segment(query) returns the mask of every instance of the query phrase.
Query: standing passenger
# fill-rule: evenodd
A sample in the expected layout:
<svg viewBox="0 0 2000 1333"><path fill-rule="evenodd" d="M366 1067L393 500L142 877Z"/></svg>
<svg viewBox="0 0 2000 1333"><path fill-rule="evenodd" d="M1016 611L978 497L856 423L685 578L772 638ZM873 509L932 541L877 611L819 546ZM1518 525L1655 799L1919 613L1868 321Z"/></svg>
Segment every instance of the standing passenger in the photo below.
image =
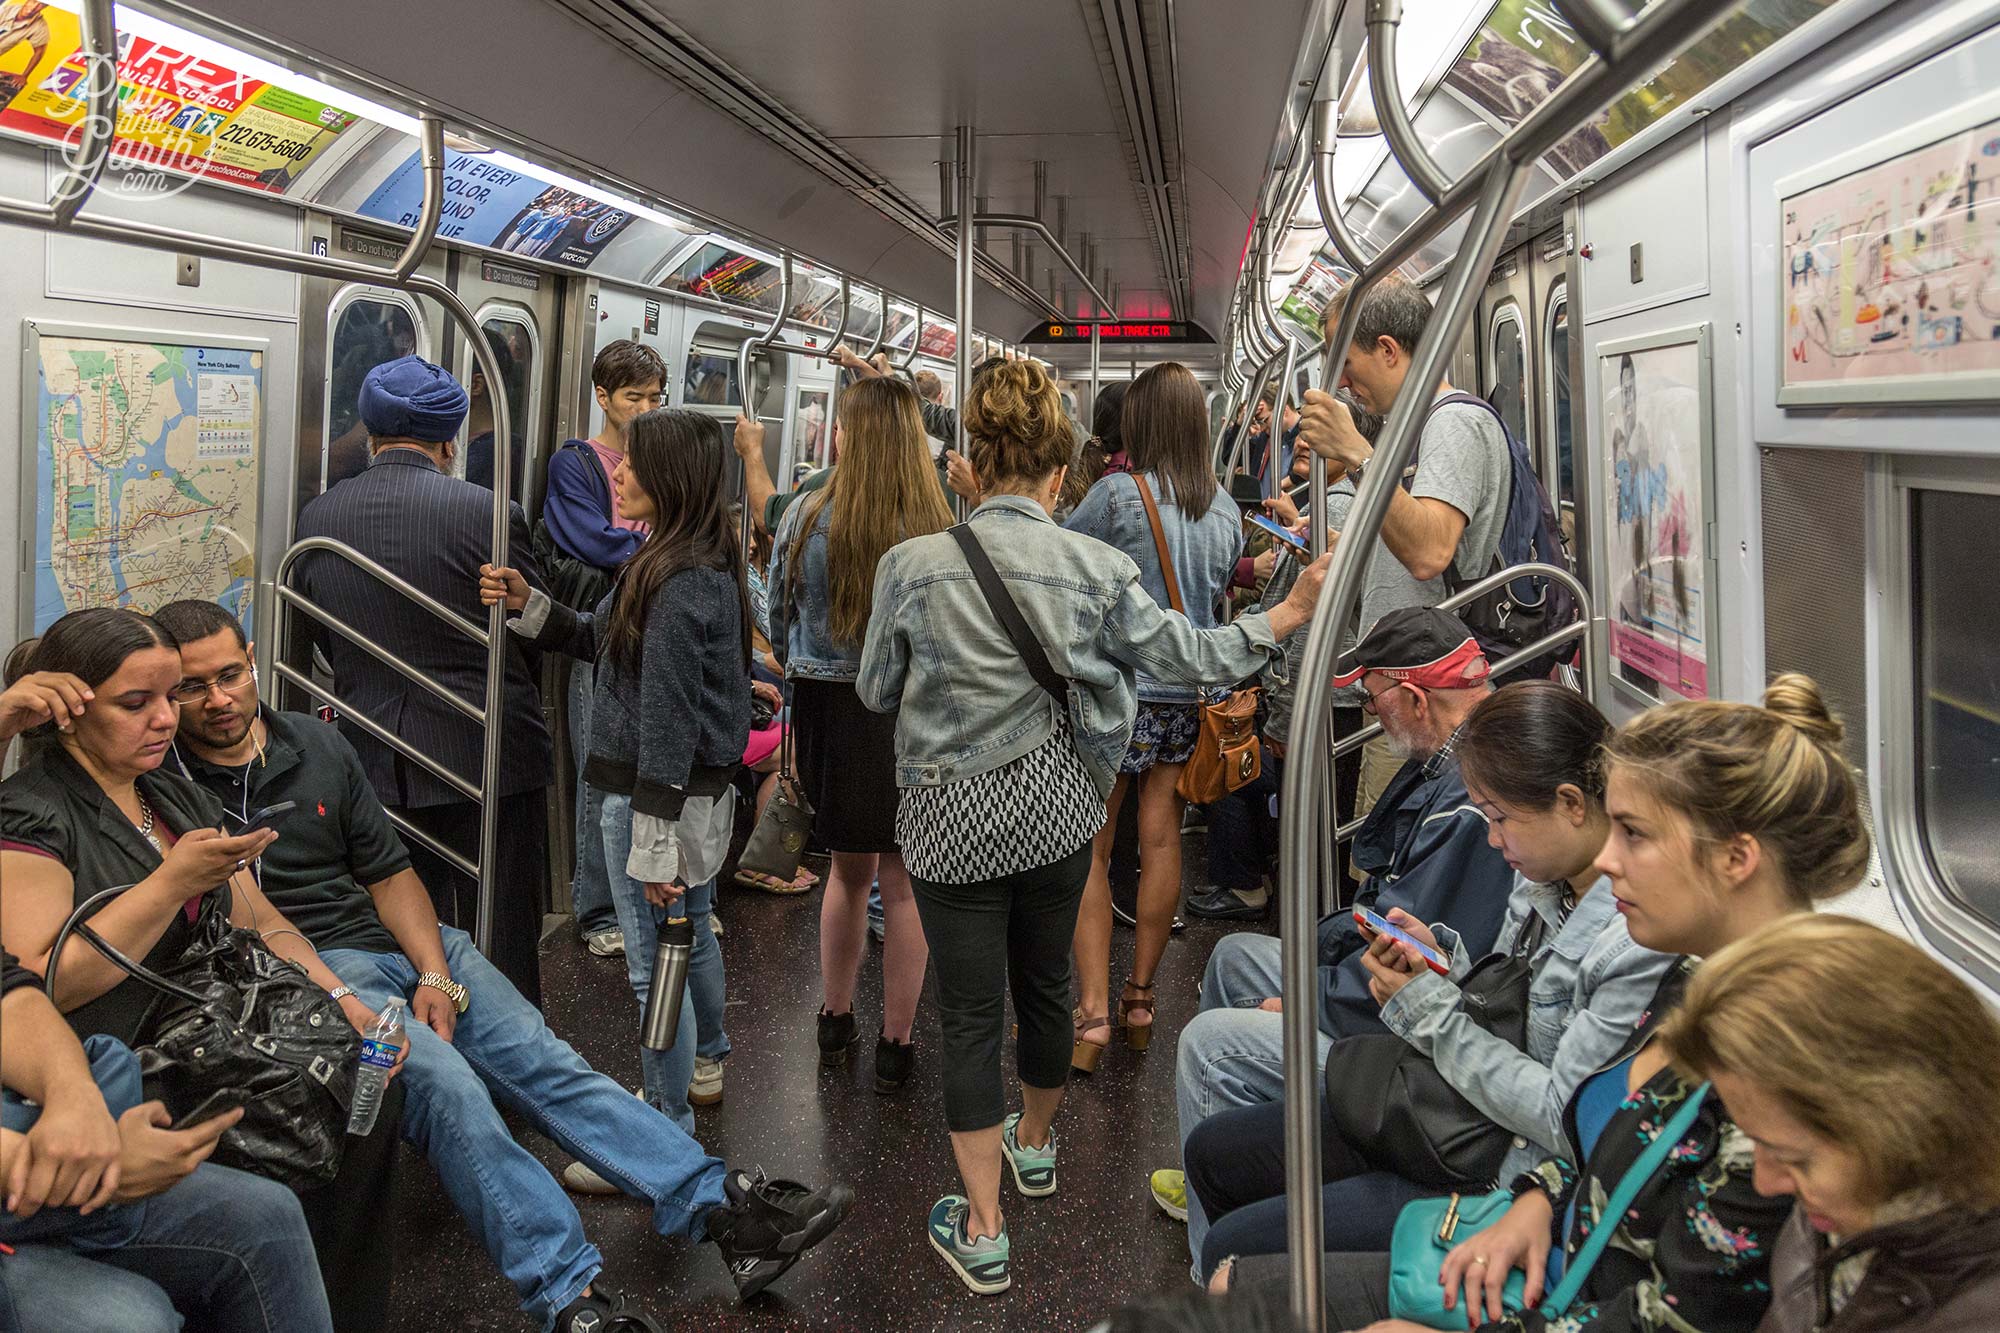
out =
<svg viewBox="0 0 2000 1333"><path fill-rule="evenodd" d="M1240 511L1216 484L1206 462L1208 433L1205 395L1191 372L1175 362L1142 373L1124 399L1122 436L1134 471L1109 475L1088 493L1066 525L1070 531L1101 539L1127 556L1140 572L1140 586L1162 610L1173 605L1195 629L1211 628L1243 544ZM1077 1068L1092 1070L1109 1040L1108 972L1112 921L1109 867L1120 805L1136 785L1139 804L1140 868L1135 961L1120 998L1119 1021L1133 1050L1146 1050L1154 1016L1153 975L1166 946L1181 887L1180 836L1185 805L1176 787L1200 733L1201 692L1184 684L1156 679L1141 670L1136 679L1139 704L1136 726L1107 804L1107 818L1098 833L1075 940L1080 996L1073 1057Z"/></svg>
<svg viewBox="0 0 2000 1333"><path fill-rule="evenodd" d="M655 350L635 341L621 339L608 344L593 360L592 379L603 425L591 440L569 439L549 462L545 500L534 536L534 554L545 572L551 596L574 611L591 611L610 589L617 571L637 552L649 529L647 524L620 517L612 500L612 477L625 456L630 424L639 414L662 405L667 368ZM577 928L592 954L614 958L623 952L598 830L602 815L596 795L581 778L589 747L593 669L588 662L571 664L567 697L569 734L576 773L576 854L571 891Z"/></svg>
<svg viewBox="0 0 2000 1333"><path fill-rule="evenodd" d="M895 720L864 708L854 686L874 598L878 561L898 542L939 532L952 522L925 448L917 395L901 380L874 378L852 386L840 398L833 447L838 464L827 487L787 511L776 533L770 583L771 640L790 681L801 780L815 812L814 833L833 858L822 904L820 943L823 1002L817 1021L821 1063L840 1062L858 1038L852 998L867 931L866 913L871 881L880 883L885 924L884 1015L875 1055L875 1087L882 1094L901 1090L914 1067L910 1032L929 957L897 838Z"/></svg>
<svg viewBox="0 0 2000 1333"><path fill-rule="evenodd" d="M1011 1285L1009 1243L998 1200L1003 1155L1023 1195L1046 1196L1056 1189L1053 1123L1068 1072L1072 1041L1068 954L1095 836L1132 728L1136 664L1191 683L1226 684L1249 675L1278 654L1277 641L1308 621L1324 576L1324 560L1307 572L1285 605L1203 632L1159 611L1132 561L1054 525L1050 516L1075 444L1053 382L1036 362L1005 363L974 384L965 406L975 463L990 496L960 528L904 542L881 559L856 689L867 707L897 716L895 740L902 799L896 822L927 938L937 956L947 1123L966 1194L944 1196L929 1214L930 1242L972 1291L992 1295ZM1005 1002L1011 989L1019 1025L1017 1060L1026 1109L1006 1117L1001 1065ZM967 559L980 551L1022 637L1008 631Z"/></svg>

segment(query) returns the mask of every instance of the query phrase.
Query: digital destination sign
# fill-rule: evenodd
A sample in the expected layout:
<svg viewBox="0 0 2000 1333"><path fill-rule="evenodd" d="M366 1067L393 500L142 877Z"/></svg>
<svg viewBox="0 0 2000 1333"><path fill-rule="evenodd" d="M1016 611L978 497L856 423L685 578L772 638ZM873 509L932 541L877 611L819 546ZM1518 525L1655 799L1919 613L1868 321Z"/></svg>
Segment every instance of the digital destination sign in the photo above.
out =
<svg viewBox="0 0 2000 1333"><path fill-rule="evenodd" d="M1096 323L1052 322L1037 325L1022 342L1029 344L1048 345L1089 344L1094 329L1100 344L1171 343L1207 342L1212 340L1200 327L1177 321L1128 321Z"/></svg>

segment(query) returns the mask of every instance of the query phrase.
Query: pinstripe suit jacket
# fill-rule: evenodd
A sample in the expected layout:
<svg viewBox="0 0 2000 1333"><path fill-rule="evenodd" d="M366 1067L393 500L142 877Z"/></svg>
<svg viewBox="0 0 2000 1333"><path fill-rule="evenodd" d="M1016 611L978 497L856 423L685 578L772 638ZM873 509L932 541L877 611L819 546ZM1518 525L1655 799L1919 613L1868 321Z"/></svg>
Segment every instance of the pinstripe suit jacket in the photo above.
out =
<svg viewBox="0 0 2000 1333"><path fill-rule="evenodd" d="M377 455L367 470L332 487L304 507L297 528L298 538L327 537L349 544L484 630L488 616L478 597L478 567L490 559L492 492L443 474L424 454L394 447ZM326 553L309 553L299 561L298 586L308 597L475 706L484 706L486 651L348 562ZM482 772L481 728L447 704L338 634L321 630L318 638L333 668L335 690L351 707L478 786ZM499 792L504 797L547 786L552 780L552 751L531 664L516 635L508 635ZM451 786L343 719L342 730L357 751L374 788L385 805L424 807L464 800ZM511 511L509 560L536 587L542 587L522 509L515 503Z"/></svg>

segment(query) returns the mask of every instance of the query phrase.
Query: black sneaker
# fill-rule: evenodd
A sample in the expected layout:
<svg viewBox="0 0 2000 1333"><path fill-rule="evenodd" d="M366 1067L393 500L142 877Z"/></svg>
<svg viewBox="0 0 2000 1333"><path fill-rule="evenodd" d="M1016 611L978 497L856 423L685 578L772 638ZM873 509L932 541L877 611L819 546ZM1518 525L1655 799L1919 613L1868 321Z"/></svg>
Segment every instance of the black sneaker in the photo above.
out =
<svg viewBox="0 0 2000 1333"><path fill-rule="evenodd" d="M875 1057L875 1089L878 1094L891 1095L900 1092L910 1079L914 1066L914 1041L897 1043L884 1036L879 1036Z"/></svg>
<svg viewBox="0 0 2000 1333"><path fill-rule="evenodd" d="M1268 889L1261 885L1254 890L1246 891L1224 888L1213 888L1192 896L1186 901L1185 910L1189 915L1216 920L1262 920L1268 915L1271 896Z"/></svg>
<svg viewBox="0 0 2000 1333"><path fill-rule="evenodd" d="M723 1181L728 1203L712 1210L704 1216L707 1238L715 1242L731 1272L741 1299L754 1296L786 1271L805 1252L832 1232L852 1205L853 1189L838 1184L815 1190L793 1181L768 1179L764 1174L730 1169Z"/></svg>
<svg viewBox="0 0 2000 1333"><path fill-rule="evenodd" d="M828 1014L822 1009L817 1016L817 1038L821 1066L826 1067L837 1065L844 1060L857 1039L856 1025L852 1010L837 1016Z"/></svg>
<svg viewBox="0 0 2000 1333"><path fill-rule="evenodd" d="M635 1329L647 1333L665 1333L660 1325L644 1314L628 1308L625 1299L598 1280L593 1282L591 1293L572 1302L557 1314L554 1326L555 1333L629 1333Z"/></svg>

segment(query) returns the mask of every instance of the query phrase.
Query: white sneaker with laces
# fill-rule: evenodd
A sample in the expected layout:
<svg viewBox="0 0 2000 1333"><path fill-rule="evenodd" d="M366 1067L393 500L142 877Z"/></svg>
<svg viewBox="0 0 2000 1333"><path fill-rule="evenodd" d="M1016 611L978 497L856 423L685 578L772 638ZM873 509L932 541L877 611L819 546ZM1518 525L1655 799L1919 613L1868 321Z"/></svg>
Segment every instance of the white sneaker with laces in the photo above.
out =
<svg viewBox="0 0 2000 1333"><path fill-rule="evenodd" d="M622 957L624 953L624 936L622 930L612 929L591 934L585 937L586 946L591 954L601 957Z"/></svg>
<svg viewBox="0 0 2000 1333"><path fill-rule="evenodd" d="M723 1100L724 1075L722 1062L697 1055L688 1094L689 1104L699 1107L719 1105Z"/></svg>

